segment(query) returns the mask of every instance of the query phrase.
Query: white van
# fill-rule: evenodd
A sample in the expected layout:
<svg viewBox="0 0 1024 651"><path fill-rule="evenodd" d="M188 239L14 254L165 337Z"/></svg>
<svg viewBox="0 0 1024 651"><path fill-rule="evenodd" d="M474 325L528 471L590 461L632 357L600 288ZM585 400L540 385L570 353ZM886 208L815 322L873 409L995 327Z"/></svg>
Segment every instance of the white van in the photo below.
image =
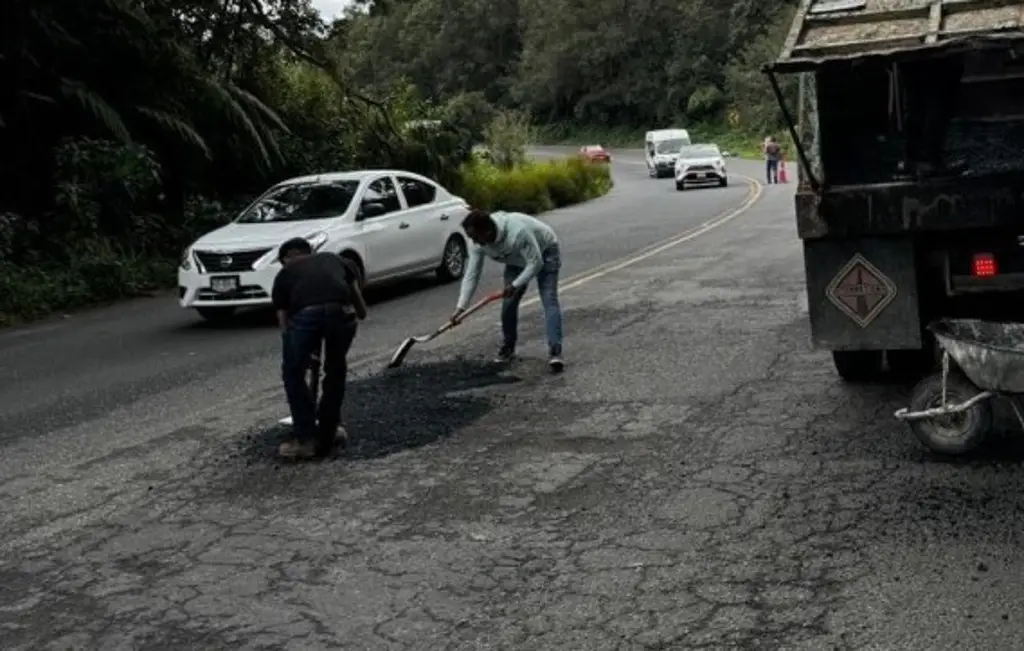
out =
<svg viewBox="0 0 1024 651"><path fill-rule="evenodd" d="M675 165L679 150L684 146L691 144L691 139L686 129L663 129L647 132L645 138L645 159L649 174L653 178L660 178L668 176L673 176Z"/></svg>

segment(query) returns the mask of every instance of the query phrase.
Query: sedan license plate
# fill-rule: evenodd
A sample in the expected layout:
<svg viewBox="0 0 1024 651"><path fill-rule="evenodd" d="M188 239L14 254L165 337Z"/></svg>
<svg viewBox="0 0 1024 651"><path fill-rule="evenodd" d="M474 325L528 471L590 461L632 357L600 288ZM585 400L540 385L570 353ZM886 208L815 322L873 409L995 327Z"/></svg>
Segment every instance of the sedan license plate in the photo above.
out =
<svg viewBox="0 0 1024 651"><path fill-rule="evenodd" d="M211 278L211 284L210 286L213 291L219 293L227 293L236 291L239 286L239 276L216 276Z"/></svg>

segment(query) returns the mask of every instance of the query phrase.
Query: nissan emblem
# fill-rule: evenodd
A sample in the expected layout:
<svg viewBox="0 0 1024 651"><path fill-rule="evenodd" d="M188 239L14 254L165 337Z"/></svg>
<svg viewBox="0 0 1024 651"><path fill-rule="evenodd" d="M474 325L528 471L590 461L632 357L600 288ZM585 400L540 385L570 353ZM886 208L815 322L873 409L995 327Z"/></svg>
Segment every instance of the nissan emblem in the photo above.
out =
<svg viewBox="0 0 1024 651"><path fill-rule="evenodd" d="M231 266L233 259L230 255L224 255L220 260L220 264L221 268L227 268Z"/></svg>

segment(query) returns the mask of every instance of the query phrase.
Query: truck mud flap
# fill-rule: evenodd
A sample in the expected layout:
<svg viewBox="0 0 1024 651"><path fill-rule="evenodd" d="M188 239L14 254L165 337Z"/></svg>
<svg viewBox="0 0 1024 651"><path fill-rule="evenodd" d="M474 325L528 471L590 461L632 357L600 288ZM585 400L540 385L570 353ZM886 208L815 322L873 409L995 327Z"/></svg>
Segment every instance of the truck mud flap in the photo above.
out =
<svg viewBox="0 0 1024 651"><path fill-rule="evenodd" d="M804 240L804 254L812 341L816 348L836 351L853 350L915 349L922 346L914 244L910 238L860 238L845 240Z"/></svg>

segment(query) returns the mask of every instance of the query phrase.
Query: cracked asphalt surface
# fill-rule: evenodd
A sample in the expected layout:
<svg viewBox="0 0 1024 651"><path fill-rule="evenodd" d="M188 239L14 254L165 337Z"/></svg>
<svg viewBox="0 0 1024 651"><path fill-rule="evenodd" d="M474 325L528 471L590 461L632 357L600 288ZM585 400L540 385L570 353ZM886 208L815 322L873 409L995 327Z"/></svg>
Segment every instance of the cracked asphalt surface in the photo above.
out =
<svg viewBox="0 0 1024 651"><path fill-rule="evenodd" d="M87 338L64 323L10 334L3 340L3 453L0 457L0 649L178 649L529 650L754 649L1013 650L1021 648L1021 447L1009 440L966 462L942 463L926 455L890 414L907 398L903 386L846 387L836 379L827 354L809 351L799 246L792 223L791 186L769 187L747 213L713 231L564 292L568 367L561 377L545 373L538 308L523 309L521 358L509 370L493 366L494 316L479 319L412 353L405 367L387 373L374 364L353 371L346 418L354 441L348 450L322 462L282 465L271 455L284 410L269 328L169 330L143 307L124 306L77 317L86 333L106 330L105 348L85 349ZM744 188L657 194L672 183L646 180L625 153L615 195L552 218L593 227L623 245L669 219L655 201L673 202L681 231L741 201ZM444 318L456 289L449 286L383 301L360 334L364 359L424 318ZM599 264L615 247L587 239L581 228L561 231L568 251ZM66 393L35 396L19 412L17 379L67 381ZM10 364L43 352L69 358L40 370ZM182 375L182 340L195 347L195 376ZM89 407L90 396L137 383L142 387ZM757 165L735 164L754 176Z"/></svg>

